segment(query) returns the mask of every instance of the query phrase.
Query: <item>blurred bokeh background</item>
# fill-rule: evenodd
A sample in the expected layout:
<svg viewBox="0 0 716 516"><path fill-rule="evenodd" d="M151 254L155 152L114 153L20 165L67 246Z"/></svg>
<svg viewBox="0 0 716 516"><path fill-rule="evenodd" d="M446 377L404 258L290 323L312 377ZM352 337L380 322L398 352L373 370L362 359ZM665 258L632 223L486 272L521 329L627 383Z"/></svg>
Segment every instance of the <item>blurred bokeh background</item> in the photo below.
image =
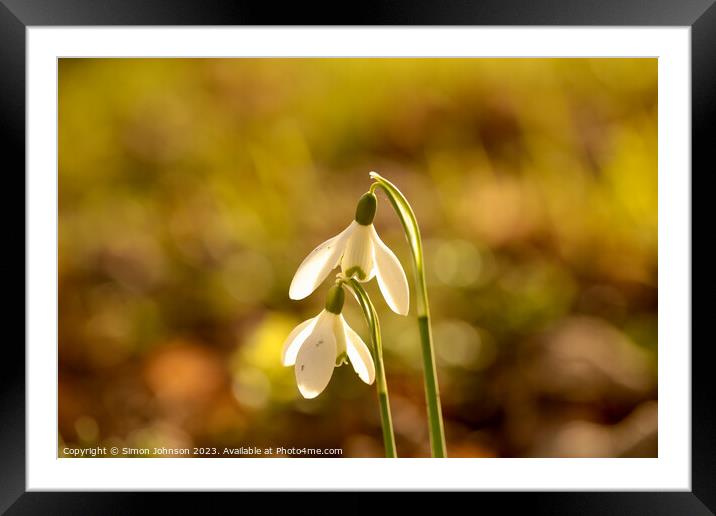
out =
<svg viewBox="0 0 716 516"><path fill-rule="evenodd" d="M292 369L280 366L280 349L289 330L321 309L328 283L302 302L288 300L288 287L296 268L310 250L347 226L374 169L395 183L413 204L425 239L428 281L449 454L454 457L657 456L657 60L649 59L63 59L59 60L59 430L61 446L182 446L339 447L348 457L383 456L375 387L362 384L348 365L337 369L326 391L313 401L300 398ZM373 281L368 288L380 313L398 451L401 456L429 456L417 326L414 317L402 318L389 311ZM379 193L377 229L410 273L408 248L390 203ZM347 301L346 316L367 342L368 334L355 302Z"/></svg>

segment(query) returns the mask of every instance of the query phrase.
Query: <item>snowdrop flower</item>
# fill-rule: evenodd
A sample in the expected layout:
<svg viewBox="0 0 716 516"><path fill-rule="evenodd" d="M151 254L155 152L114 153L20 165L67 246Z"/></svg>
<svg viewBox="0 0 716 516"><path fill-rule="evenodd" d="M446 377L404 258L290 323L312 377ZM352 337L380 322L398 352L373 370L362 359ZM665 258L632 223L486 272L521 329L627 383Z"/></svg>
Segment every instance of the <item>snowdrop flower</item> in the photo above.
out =
<svg viewBox="0 0 716 516"><path fill-rule="evenodd" d="M329 291L325 307L317 316L298 325L287 337L282 354L282 362L284 366L295 365L295 374L299 390L304 398L311 399L319 395L328 384L335 368L349 360L361 380L368 384L372 384L375 378L375 366L369 349L357 333L349 327L341 313L345 296L342 285L334 285Z"/></svg>
<svg viewBox="0 0 716 516"><path fill-rule="evenodd" d="M303 299L312 293L325 279L330 272L340 264L343 274L347 277L354 277L364 283L376 276L381 291L389 307L398 314L407 315L409 308L409 289L405 273L395 254L380 239L373 225L378 200L373 193L369 192L361 196L356 209L355 220L341 233L321 244L310 253L300 265L290 285L289 296L293 300Z"/></svg>

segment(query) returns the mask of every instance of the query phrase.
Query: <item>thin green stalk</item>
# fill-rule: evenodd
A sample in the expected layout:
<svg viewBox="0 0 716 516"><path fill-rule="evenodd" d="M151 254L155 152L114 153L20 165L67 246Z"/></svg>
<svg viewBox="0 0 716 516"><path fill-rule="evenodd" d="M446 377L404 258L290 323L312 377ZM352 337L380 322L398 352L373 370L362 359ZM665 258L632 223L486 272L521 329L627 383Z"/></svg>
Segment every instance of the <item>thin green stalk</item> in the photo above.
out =
<svg viewBox="0 0 716 516"><path fill-rule="evenodd" d="M384 191L396 212L403 226L411 251L413 259L416 294L416 309L420 334L424 374L424 381L429 427L431 449L433 457L447 457L442 415L434 352L424 266L424 258L421 237L416 217L410 205L405 197L396 186L375 172L371 172L370 177L377 182L371 184L370 191L380 188Z"/></svg>
<svg viewBox="0 0 716 516"><path fill-rule="evenodd" d="M376 383L386 457L394 459L397 455L386 379L382 351L382 343L379 322L375 309L367 293L359 282L354 279L346 280L346 284L350 286L363 311L365 317L371 331L371 337L373 345L371 348L376 370Z"/></svg>

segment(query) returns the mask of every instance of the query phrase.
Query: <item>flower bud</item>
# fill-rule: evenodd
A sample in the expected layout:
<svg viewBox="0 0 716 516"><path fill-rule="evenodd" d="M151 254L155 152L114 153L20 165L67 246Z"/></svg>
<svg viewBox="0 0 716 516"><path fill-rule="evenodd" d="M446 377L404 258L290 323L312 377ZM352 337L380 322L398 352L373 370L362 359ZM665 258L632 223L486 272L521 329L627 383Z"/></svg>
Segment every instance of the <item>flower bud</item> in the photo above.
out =
<svg viewBox="0 0 716 516"><path fill-rule="evenodd" d="M373 193L367 192L360 199L357 205L355 216L356 223L366 226L372 224L376 212L377 204L377 198Z"/></svg>
<svg viewBox="0 0 716 516"><path fill-rule="evenodd" d="M340 285L334 285L329 289L325 306L326 310L334 314L341 314L343 306L345 297L344 288Z"/></svg>

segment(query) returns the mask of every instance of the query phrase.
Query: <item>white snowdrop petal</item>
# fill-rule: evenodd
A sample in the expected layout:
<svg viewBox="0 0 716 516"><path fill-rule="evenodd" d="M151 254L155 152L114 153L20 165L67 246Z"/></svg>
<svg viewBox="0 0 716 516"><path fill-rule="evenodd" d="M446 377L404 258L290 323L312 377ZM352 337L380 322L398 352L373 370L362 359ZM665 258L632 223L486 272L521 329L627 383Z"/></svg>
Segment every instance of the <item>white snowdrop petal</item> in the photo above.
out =
<svg viewBox="0 0 716 516"><path fill-rule="evenodd" d="M301 323L293 329L286 339L283 347L281 361L282 359L282 365L287 366L294 365L298 351L308 336L314 329L318 316L317 316Z"/></svg>
<svg viewBox="0 0 716 516"><path fill-rule="evenodd" d="M347 352L347 341L346 334L344 330L344 326L345 322L341 313L334 318L334 327L333 331L336 338L336 358Z"/></svg>
<svg viewBox="0 0 716 516"><path fill-rule="evenodd" d="M361 282L369 281L373 276L374 262L373 258L374 254L371 232L372 225L367 226L359 224L355 220L352 224L353 228L350 235L345 244L345 248L341 262L341 266L342 272L348 276L353 276Z"/></svg>
<svg viewBox="0 0 716 516"><path fill-rule="evenodd" d="M295 364L295 374L298 387L304 398L311 399L319 395L327 386L335 368L336 350L336 340L333 332L335 315L326 313L316 324L313 330L298 351Z"/></svg>
<svg viewBox="0 0 716 516"><path fill-rule="evenodd" d="M395 255L382 241L373 227L372 230L372 236L375 252L375 271L380 289L389 307L395 312L401 315L407 315L409 310L409 287L405 273L399 261Z"/></svg>
<svg viewBox="0 0 716 516"><path fill-rule="evenodd" d="M352 224L338 235L321 244L312 251L308 255L300 265L294 276L289 289L289 298L296 300L303 299L312 293L325 279L332 269L338 265L344 250L346 240L352 230Z"/></svg>
<svg viewBox="0 0 716 516"><path fill-rule="evenodd" d="M375 368L372 356L368 348L361 338L345 321L341 315L341 320L346 337L346 351L351 364L361 380L368 384L372 384L375 379Z"/></svg>

